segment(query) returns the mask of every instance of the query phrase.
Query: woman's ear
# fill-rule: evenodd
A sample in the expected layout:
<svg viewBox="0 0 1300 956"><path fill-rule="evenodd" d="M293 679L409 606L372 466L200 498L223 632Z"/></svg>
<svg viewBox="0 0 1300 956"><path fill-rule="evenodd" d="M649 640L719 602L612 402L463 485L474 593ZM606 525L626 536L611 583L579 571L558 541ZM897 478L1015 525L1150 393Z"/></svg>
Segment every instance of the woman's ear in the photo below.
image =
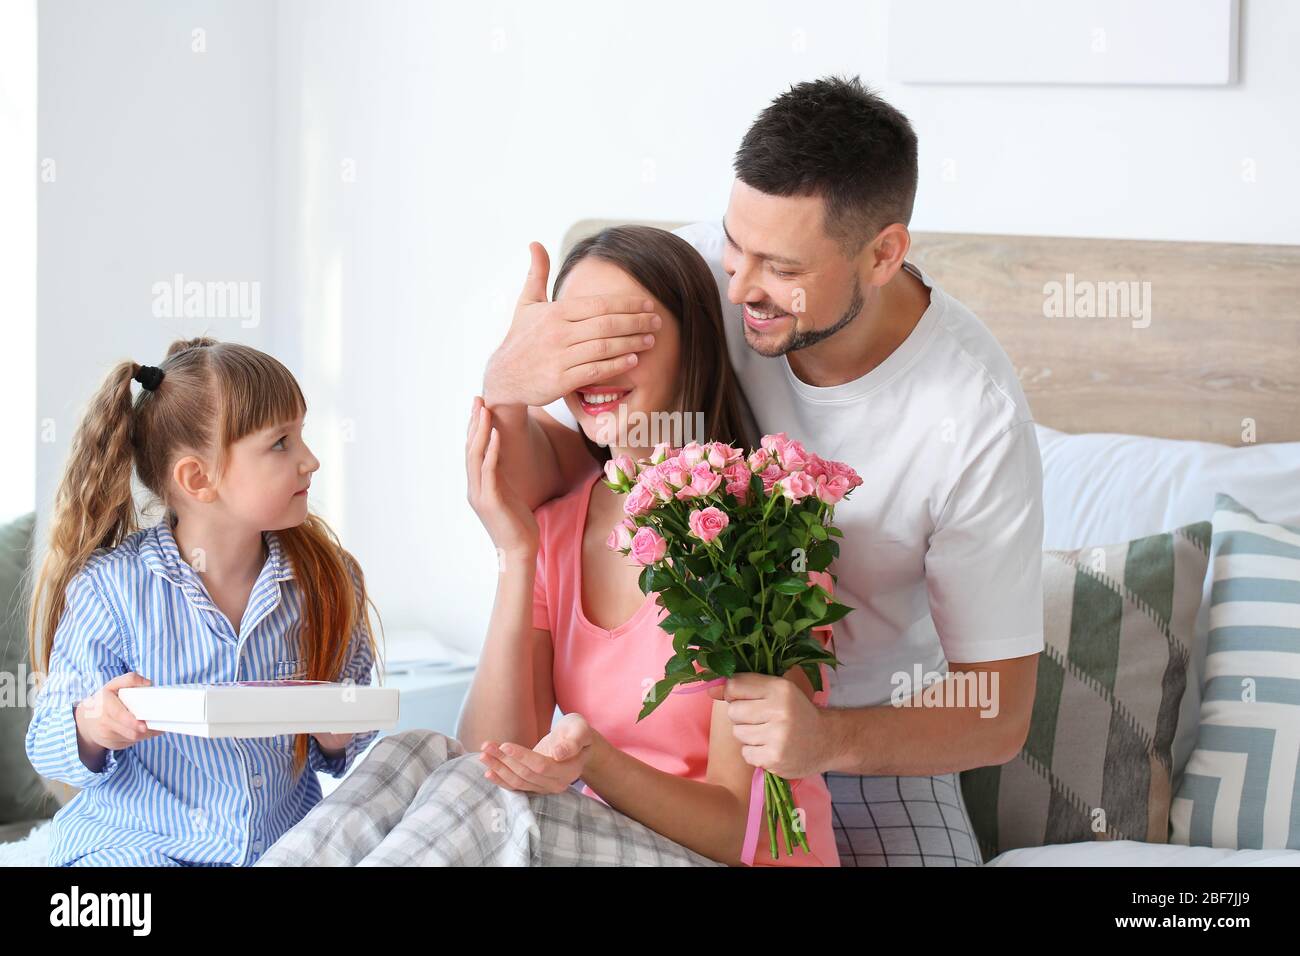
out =
<svg viewBox="0 0 1300 956"><path fill-rule="evenodd" d="M187 498L198 503L209 504L217 499L215 484L204 461L195 455L189 455L178 459L173 468L172 477L181 494Z"/></svg>

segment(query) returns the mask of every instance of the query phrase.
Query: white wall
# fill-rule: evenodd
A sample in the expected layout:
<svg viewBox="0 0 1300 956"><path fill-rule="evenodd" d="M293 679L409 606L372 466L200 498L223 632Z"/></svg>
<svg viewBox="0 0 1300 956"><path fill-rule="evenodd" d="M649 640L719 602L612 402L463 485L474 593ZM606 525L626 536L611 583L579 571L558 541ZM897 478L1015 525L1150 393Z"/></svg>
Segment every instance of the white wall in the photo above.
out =
<svg viewBox="0 0 1300 956"><path fill-rule="evenodd" d="M0 523L32 510L35 499L34 441L36 305L36 257L33 239L36 231L36 0L17 0L0 6L0 318L0 329L4 334L5 373L0 379L0 447L6 448L5 467L0 470Z"/></svg>
<svg viewBox="0 0 1300 956"><path fill-rule="evenodd" d="M273 349L300 373L311 407L308 429L323 462L316 503L362 560L388 628L425 627L470 650L481 641L495 583L494 555L463 497L463 431L485 359L503 333L526 270L528 240L542 240L553 254L567 225L587 216L677 219L717 216L725 209L733 151L757 111L792 83L832 72L858 73L910 116L921 139L921 186L913 224L916 229L1255 242L1300 242L1300 112L1294 108L1300 65L1286 44L1300 32L1300 7L1281 0L1243 1L1241 82L1228 88L904 86L887 82L887 3L670 2L633 6L593 2L472 4L309 2L105 6L59 0L41 7L41 154L63 155L59 184L41 195L41 414L65 415L118 354L153 357L173 332L148 318L148 283L173 272L263 278L264 328L239 336ZM188 53L188 28L211 23L206 60ZM58 447L42 450L42 489L48 490L67 432Z"/></svg>
<svg viewBox="0 0 1300 956"><path fill-rule="evenodd" d="M44 521L77 423L87 400L116 362L126 358L157 365L172 339L204 334L266 346L270 336L271 294L272 98L274 9L256 0L209 0L176 5L136 0L106 4L91 0L45 0L38 9L38 150L42 163L53 161L54 180L39 183L37 382L36 413L43 437L37 444L37 501ZM156 318L152 286L178 273L197 281L261 282L262 325L246 329L239 318ZM206 52L194 52L194 30L201 30Z"/></svg>
<svg viewBox="0 0 1300 956"><path fill-rule="evenodd" d="M920 87L885 83L887 3L747 3L740 7L678 1L630 8L602 3L457 5L391 2L382 21L357 4L282 1L278 26L277 275L284 285L284 319L301 327L304 367L319 367L312 398L355 427L328 455L332 511L369 572L389 624L430 627L468 649L481 640L496 580L487 539L463 501L463 439L469 401L480 385L483 362L504 331L527 266L527 241L541 239L555 257L566 226L586 216L678 219L720 215L725 207L732 154L756 112L791 83L831 72L858 72L910 116L920 135L922 174L914 225L917 229L1256 242L1300 242L1300 184L1294 176L1300 128L1293 102L1300 72L1285 38L1300 34L1300 7L1275 0L1244 3L1241 84L1230 88ZM340 163L353 158L356 182L343 182ZM1241 177L1245 159L1255 160L1255 180Z"/></svg>

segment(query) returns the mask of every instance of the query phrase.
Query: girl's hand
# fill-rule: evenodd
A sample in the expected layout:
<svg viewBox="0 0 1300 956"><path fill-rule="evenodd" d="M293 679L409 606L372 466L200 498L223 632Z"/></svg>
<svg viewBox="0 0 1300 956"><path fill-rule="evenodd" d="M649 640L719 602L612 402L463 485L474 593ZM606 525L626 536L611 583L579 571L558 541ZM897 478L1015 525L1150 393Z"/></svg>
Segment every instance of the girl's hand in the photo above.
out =
<svg viewBox="0 0 1300 956"><path fill-rule="evenodd" d="M467 437L466 457L468 500L500 553L534 556L538 546L539 530L532 512L514 492L506 479L498 471L500 432L492 426L492 414L479 396L475 395Z"/></svg>
<svg viewBox="0 0 1300 956"><path fill-rule="evenodd" d="M127 748L140 741L158 736L164 732L149 729L144 721L138 720L116 694L123 687L151 686L151 681L132 671L111 680L92 696L78 703L73 711L83 760L102 755L102 750L118 750Z"/></svg>
<svg viewBox="0 0 1300 956"><path fill-rule="evenodd" d="M316 740L321 749L328 756L336 756L343 752L352 738L353 734L342 734L316 733L312 735Z"/></svg>
<svg viewBox="0 0 1300 956"><path fill-rule="evenodd" d="M582 776L599 735L580 714L570 713L561 717L552 731L540 740L535 748L529 749L513 743L505 743L499 746L491 741L484 741L480 761L488 767L485 776L504 788L526 792L547 793L561 793Z"/></svg>

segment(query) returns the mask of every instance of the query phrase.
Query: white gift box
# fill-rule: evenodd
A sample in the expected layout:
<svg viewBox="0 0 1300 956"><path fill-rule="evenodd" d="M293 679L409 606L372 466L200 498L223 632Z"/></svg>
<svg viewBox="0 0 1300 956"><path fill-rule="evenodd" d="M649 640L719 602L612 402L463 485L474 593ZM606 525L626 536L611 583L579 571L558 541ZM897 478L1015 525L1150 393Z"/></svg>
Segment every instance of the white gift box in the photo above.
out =
<svg viewBox="0 0 1300 956"><path fill-rule="evenodd" d="M400 692L395 688L318 681L272 680L121 688L117 694L128 709L151 729L213 738L234 737L247 738L306 733L355 733L373 730L392 730L398 722Z"/></svg>

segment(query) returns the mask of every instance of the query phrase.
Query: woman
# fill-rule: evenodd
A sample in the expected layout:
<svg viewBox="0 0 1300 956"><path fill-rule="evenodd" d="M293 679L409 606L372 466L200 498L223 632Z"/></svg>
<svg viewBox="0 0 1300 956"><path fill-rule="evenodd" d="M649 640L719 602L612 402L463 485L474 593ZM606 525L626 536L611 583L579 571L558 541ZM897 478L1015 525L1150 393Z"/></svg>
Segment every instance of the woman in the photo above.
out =
<svg viewBox="0 0 1300 956"><path fill-rule="evenodd" d="M648 227L613 227L576 245L556 275L554 299L601 294L648 296L665 319L653 345L619 378L565 396L593 451L592 471L573 491L530 512L497 469L501 442L488 409L475 399L467 442L468 498L499 551L498 590L482 655L459 720L459 744L482 751L468 754L454 740L380 741L374 753L389 746L391 765L419 751L418 767L432 768L427 781L412 772L405 787L420 787L398 824L401 797L387 811L392 831L364 862L532 863L628 863L741 865L753 768L744 761L724 703L705 693L675 693L642 722L635 718L673 651L671 637L656 626L667 612L637 586L640 567L607 546L607 538L622 516L623 499L601 483L600 463L614 455L649 456L657 439L682 444L675 436L653 435L652 423L676 422L686 428L702 411L706 435L680 436L750 447L757 443L742 419L740 397L728 360L716 287L707 264L689 244L671 233ZM803 811L811 853L782 854L777 865L838 865L826 782L818 774L796 784L794 798ZM323 806L339 797L360 809L371 801L381 775L368 772L373 756ZM825 702L797 667L785 675L817 704ZM322 862L308 852L282 856L284 862ZM764 848L752 862L773 863ZM565 716L551 726L557 704Z"/></svg>

